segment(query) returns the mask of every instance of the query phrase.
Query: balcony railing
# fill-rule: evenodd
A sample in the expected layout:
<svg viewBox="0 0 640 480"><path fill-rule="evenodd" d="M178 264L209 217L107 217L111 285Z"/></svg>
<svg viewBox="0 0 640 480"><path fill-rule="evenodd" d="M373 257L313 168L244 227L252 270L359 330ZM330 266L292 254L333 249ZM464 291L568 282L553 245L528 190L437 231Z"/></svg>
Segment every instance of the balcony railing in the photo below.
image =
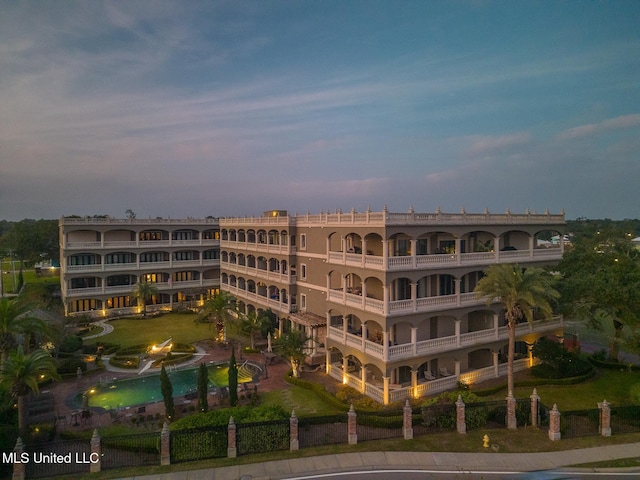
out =
<svg viewBox="0 0 640 480"><path fill-rule="evenodd" d="M97 295L114 295L131 294L136 285L119 285L117 286L110 286L83 288L67 288L65 292L65 297L82 298L91 297ZM173 291L173 292L195 288L214 288L220 285L219 279L204 279L188 281L172 281L170 285L168 282L154 283L153 286L160 292Z"/></svg>
<svg viewBox="0 0 640 480"><path fill-rule="evenodd" d="M430 355L447 352L459 348L469 347L486 344L495 341L508 339L508 327L504 326L497 329L487 329L478 331L403 344L385 346L379 343L345 331L341 327L327 326L327 338L341 344L354 347L366 354L378 359L389 362L412 358L417 356ZM540 333L554 330L563 326L563 318L559 316L548 320L539 320L532 323L523 323L516 326L516 335L520 336L529 333Z"/></svg>
<svg viewBox="0 0 640 480"><path fill-rule="evenodd" d="M213 239L177 240L164 239L166 240L115 241L111 241L107 240L102 242L75 242L67 241L64 245L64 250L85 250L116 249L135 249L142 248L146 249L153 248L183 247L187 246L197 247L208 246L215 247L220 245L220 241Z"/></svg>
<svg viewBox="0 0 640 480"><path fill-rule="evenodd" d="M271 310L283 313L294 313L296 309L296 305L291 305L285 302L282 302L278 299L274 299L261 295L256 292L252 292L227 284L222 284L220 288L237 298L240 299L248 300L271 309Z"/></svg>
<svg viewBox="0 0 640 480"><path fill-rule="evenodd" d="M503 263L526 262L552 260L561 260L563 255L562 249L558 247L540 249L507 251L495 252L484 252L453 254L440 254L396 256L387 257L386 265L382 256L378 256L330 251L327 256L328 263L342 265L353 266L384 271L389 270L394 271L403 270L439 268L457 266L476 266Z"/></svg>
<svg viewBox="0 0 640 480"><path fill-rule="evenodd" d="M244 265L233 264L226 262L222 262L221 267L223 271L228 273L230 272L244 274L253 278L258 278L264 280L276 281L281 283L290 284L295 281L295 276L288 274L284 274L274 271L270 271Z"/></svg>
<svg viewBox="0 0 640 480"><path fill-rule="evenodd" d="M202 259L200 260L191 260L152 262L128 263L113 263L103 264L81 265L72 265L65 267L65 273L83 273L123 271L145 271L161 269L179 269L191 267L216 267L220 265L220 259Z"/></svg>
<svg viewBox="0 0 640 480"><path fill-rule="evenodd" d="M294 255L296 252L296 247L290 245L274 244L250 242L246 242L227 240L222 240L220 243L221 248L224 248L254 252L262 252L283 255Z"/></svg>

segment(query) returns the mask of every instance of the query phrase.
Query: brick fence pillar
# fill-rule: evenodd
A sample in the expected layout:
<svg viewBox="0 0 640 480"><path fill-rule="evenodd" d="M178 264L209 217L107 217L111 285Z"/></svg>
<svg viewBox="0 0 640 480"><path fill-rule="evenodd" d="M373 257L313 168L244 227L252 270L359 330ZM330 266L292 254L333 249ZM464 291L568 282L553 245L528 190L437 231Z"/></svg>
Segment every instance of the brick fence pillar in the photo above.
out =
<svg viewBox="0 0 640 480"><path fill-rule="evenodd" d="M560 413L557 407L557 404L554 404L552 409L549 413L550 418L549 421L549 429L548 436L549 434L549 439L553 441L557 441L561 439L560 426Z"/></svg>
<svg viewBox="0 0 640 480"><path fill-rule="evenodd" d="M170 435L169 424L166 422L164 422L161 432L161 438L160 436L161 444L161 449L160 464L164 466L165 465L170 465Z"/></svg>
<svg viewBox="0 0 640 480"><path fill-rule="evenodd" d="M459 394L457 401L455 402L456 408L456 420L457 432L461 434L466 434L465 404Z"/></svg>
<svg viewBox="0 0 640 480"><path fill-rule="evenodd" d="M517 405L515 397L513 396L513 392L509 392L507 399L506 397L507 407L507 429L517 429L516 406Z"/></svg>
<svg viewBox="0 0 640 480"><path fill-rule="evenodd" d="M18 437L13 451L15 454L13 465L13 471L12 480L25 480L25 466L26 464L22 462L21 456L24 451L24 446L20 437Z"/></svg>
<svg viewBox="0 0 640 480"><path fill-rule="evenodd" d="M299 450L298 424L298 420L293 410L290 419L290 451L295 451Z"/></svg>
<svg viewBox="0 0 640 480"><path fill-rule="evenodd" d="M357 435L357 416L352 403L351 403L350 409L348 413L348 445L356 445L358 440Z"/></svg>
<svg viewBox="0 0 640 480"><path fill-rule="evenodd" d="M409 403L409 400L407 399L403 408L403 436L405 440L409 440L413 439L412 416L412 409Z"/></svg>
<svg viewBox="0 0 640 480"><path fill-rule="evenodd" d="M237 431L236 430L236 426L234 422L233 417L230 417L228 427L228 458L236 458L237 456L236 435Z"/></svg>
<svg viewBox="0 0 640 480"><path fill-rule="evenodd" d="M600 432L602 436L611 436L611 412L610 405L605 399L603 402L599 402L598 407L600 410Z"/></svg>
<svg viewBox="0 0 640 480"><path fill-rule="evenodd" d="M91 457L90 472L92 473L101 472L101 458L102 460L101 451L101 439L98 433L97 429L94 429L91 439ZM97 461L93 462L94 457Z"/></svg>
<svg viewBox="0 0 640 480"><path fill-rule="evenodd" d="M538 426L538 409L540 398L537 393L537 389L535 387L531 396L530 395L531 405L530 418L531 426L536 427Z"/></svg>

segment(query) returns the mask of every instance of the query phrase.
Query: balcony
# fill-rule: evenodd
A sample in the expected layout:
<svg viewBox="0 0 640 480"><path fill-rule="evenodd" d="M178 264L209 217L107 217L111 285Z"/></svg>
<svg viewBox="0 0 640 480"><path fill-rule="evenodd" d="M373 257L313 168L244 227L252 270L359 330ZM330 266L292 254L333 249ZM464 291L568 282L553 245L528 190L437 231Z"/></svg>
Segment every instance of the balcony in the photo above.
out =
<svg viewBox="0 0 640 480"><path fill-rule="evenodd" d="M66 296L70 298L84 298L99 295L127 295L133 292L135 285L120 285L116 286L111 286L84 288L66 288ZM220 285L219 279L205 279L186 281L174 281L170 284L167 282L153 284L159 292L174 292L196 288L214 288Z"/></svg>
<svg viewBox="0 0 640 480"><path fill-rule="evenodd" d="M294 313L296 309L296 305L291 305L285 302L281 302L279 299L275 299L260 295L255 292L250 292L246 290L238 288L237 286L232 286L227 284L221 285L222 289L238 299L247 300L270 309L277 312L284 313Z"/></svg>
<svg viewBox="0 0 640 480"><path fill-rule="evenodd" d="M463 266L477 266L501 263L531 262L540 261L558 261L562 259L563 253L561 248L555 247L542 249L468 253L456 254L442 254L395 256L387 257L385 262L385 257L332 251L328 252L327 261L332 264L351 266L384 271L392 271L437 268Z"/></svg>
<svg viewBox="0 0 640 480"><path fill-rule="evenodd" d="M479 346L499 340L508 340L508 330L506 326L495 329L488 329L456 335L396 345L384 345L347 332L340 327L327 326L327 338L340 344L353 347L365 354L386 362L390 362L413 358L419 356L438 354L461 348ZM559 316L546 321L539 320L532 323L522 323L516 326L516 336L521 336L530 333L543 333L563 327L563 318Z"/></svg>
<svg viewBox="0 0 640 480"><path fill-rule="evenodd" d="M288 245L269 244L265 243L243 242L227 240L222 240L220 243L221 248L254 252L262 252L281 255L294 255L296 252L296 247Z"/></svg>
<svg viewBox="0 0 640 480"><path fill-rule="evenodd" d="M200 260L170 261L156 262L126 263L95 264L89 265L73 265L65 267L65 273L75 273L103 272L148 270L165 269L180 269L190 267L220 267L220 259L202 259Z"/></svg>
<svg viewBox="0 0 640 480"><path fill-rule="evenodd" d="M254 267L249 267L245 265L240 265L224 262L221 265L223 271L227 273L235 273L244 274L251 278L273 281L286 284L290 284L295 282L295 276L288 274L282 274L278 272L265 270Z"/></svg>
<svg viewBox="0 0 640 480"><path fill-rule="evenodd" d="M195 247L204 246L209 246L214 247L220 245L220 241L213 239L177 240L166 239L166 240L130 241L76 242L66 242L64 246L64 250L93 250L110 249L114 250L144 248L144 249L155 248L162 248L191 246Z"/></svg>
<svg viewBox="0 0 640 480"><path fill-rule="evenodd" d="M460 307L483 305L486 303L483 299L477 299L474 293L465 293L458 295L446 295L402 300L390 301L386 303L382 300L362 296L344 292L343 290L328 290L328 299L326 300L360 309L371 313L390 316L414 313L431 312Z"/></svg>

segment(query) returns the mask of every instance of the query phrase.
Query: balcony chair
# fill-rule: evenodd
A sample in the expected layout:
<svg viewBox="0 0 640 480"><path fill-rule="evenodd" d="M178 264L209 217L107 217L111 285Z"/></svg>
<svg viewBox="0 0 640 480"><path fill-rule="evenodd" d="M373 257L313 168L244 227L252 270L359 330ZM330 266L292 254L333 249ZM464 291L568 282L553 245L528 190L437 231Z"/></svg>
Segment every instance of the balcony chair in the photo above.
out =
<svg viewBox="0 0 640 480"><path fill-rule="evenodd" d="M436 379L437 377L430 371L425 369L424 376L427 381L431 381Z"/></svg>
<svg viewBox="0 0 640 480"><path fill-rule="evenodd" d="M454 374L449 373L446 367L439 369L440 375L444 377L452 376Z"/></svg>

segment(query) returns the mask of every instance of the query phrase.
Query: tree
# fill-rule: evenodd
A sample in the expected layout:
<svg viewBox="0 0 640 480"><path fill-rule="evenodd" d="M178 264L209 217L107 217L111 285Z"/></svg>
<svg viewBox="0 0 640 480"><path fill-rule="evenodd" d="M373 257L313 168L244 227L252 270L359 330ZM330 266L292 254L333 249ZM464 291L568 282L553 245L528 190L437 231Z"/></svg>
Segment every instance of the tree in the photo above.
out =
<svg viewBox="0 0 640 480"><path fill-rule="evenodd" d="M250 347L253 351L255 348L255 339L256 333L263 331L263 325L270 322L269 316L268 318L264 312L257 315L253 310L246 314L239 313L237 319L228 321L228 325L233 334L245 338L249 340Z"/></svg>
<svg viewBox="0 0 640 480"><path fill-rule="evenodd" d="M231 356L229 364L228 375L228 380L229 396L230 406L233 407L237 405L238 401L238 370L235 357L234 348L232 348L231 352Z"/></svg>
<svg viewBox="0 0 640 480"><path fill-rule="evenodd" d="M17 335L24 335L29 336L38 333L42 333L48 337L51 330L47 323L31 314L32 309L32 305L26 304L22 304L18 298L11 298L5 297L0 299L0 365L2 365L6 359L8 350L17 345ZM24 346L28 351L28 345Z"/></svg>
<svg viewBox="0 0 640 480"><path fill-rule="evenodd" d="M163 363L161 370L160 377L161 387L161 391L163 399L165 406L165 413L166 417L170 420L174 417L175 413L175 408L173 398L173 389L171 381L166 371L164 364Z"/></svg>
<svg viewBox="0 0 640 480"><path fill-rule="evenodd" d="M132 293L133 298L137 300L139 306L141 303L143 310L143 316L147 317L146 316L146 304L149 299L158 294L158 290L153 284L149 283L140 283L140 282L136 284Z"/></svg>
<svg viewBox="0 0 640 480"><path fill-rule="evenodd" d="M275 352L289 360L292 370L293 376L297 378L299 377L299 368L306 356L307 346L308 342L313 339L306 336L302 330L291 330L280 335L276 340L273 347Z"/></svg>
<svg viewBox="0 0 640 480"><path fill-rule="evenodd" d="M17 347L16 351L10 353L5 361L0 368L0 385L4 386L9 392L12 397L17 400L18 406L18 427L21 432L26 428L26 396L32 392L38 395L39 391L38 382L42 379L47 377L55 379L60 379L56 369L56 363L49 353L43 350L39 349L25 355L22 345Z"/></svg>
<svg viewBox="0 0 640 480"><path fill-rule="evenodd" d="M632 245L630 233L615 228L601 229L591 235L586 235L575 238L572 249L566 253L558 268L563 280L559 284L564 314L587 322L592 328L603 331L605 322L613 326L614 335L609 339L609 361L618 361L620 344L625 342L632 351L640 352L640 321L637 316L640 311L640 252ZM623 332L626 326L627 334L625 340Z"/></svg>
<svg viewBox="0 0 640 480"><path fill-rule="evenodd" d="M515 338L516 326L523 318L530 322L534 321L534 311L538 311L542 318L547 318L551 316L552 310L551 302L559 298L559 294L553 286L554 281L553 277L543 270L535 267L524 269L517 265L509 264L498 264L491 266L485 271L485 275L478 283L475 289L476 297L485 299L488 306L497 300L501 303L504 310L509 334L508 345L508 363L507 370L508 392L513 394L513 366L515 350Z"/></svg>
<svg viewBox="0 0 640 480"><path fill-rule="evenodd" d="M216 323L218 333L220 334L224 329L230 317L230 313L234 308L234 299L225 292L220 290L204 303L201 313L201 316L207 318L211 321Z"/></svg>
<svg viewBox="0 0 640 480"><path fill-rule="evenodd" d="M200 363L198 374L198 382L197 386L198 390L198 411L203 412L208 412L208 384L209 380L208 375L208 369L204 363Z"/></svg>

